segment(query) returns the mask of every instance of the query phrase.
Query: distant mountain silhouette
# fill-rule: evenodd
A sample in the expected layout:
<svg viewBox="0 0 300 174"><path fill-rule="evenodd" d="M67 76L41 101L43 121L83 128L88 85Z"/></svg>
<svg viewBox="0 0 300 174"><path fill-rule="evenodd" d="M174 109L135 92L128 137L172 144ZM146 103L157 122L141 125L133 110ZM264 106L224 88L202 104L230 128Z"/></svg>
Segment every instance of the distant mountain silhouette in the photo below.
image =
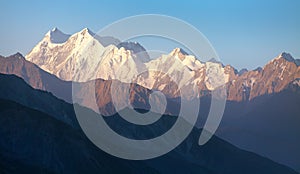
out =
<svg viewBox="0 0 300 174"><path fill-rule="evenodd" d="M298 85L293 85L292 82L289 86L280 92L270 95L259 96L248 102L239 102L229 101L227 102L225 112L220 126L216 134L219 136L241 148L254 152L272 159L282 164L290 166L299 171L300 157L300 111L299 103L300 101L300 89Z"/></svg>
<svg viewBox="0 0 300 174"><path fill-rule="evenodd" d="M35 90L30 86L22 79L14 75L8 75L0 74L0 98L9 100L14 101L23 105L43 112L53 116L57 119L74 126L77 118L74 117L74 110L71 104L65 102L52 95L51 93L39 90Z"/></svg>
<svg viewBox="0 0 300 174"><path fill-rule="evenodd" d="M0 123L1 125L0 134L2 138L0 141L0 165L4 166L0 170L3 172L15 173L24 172L32 172L32 170L38 173L81 173L85 172L92 173L120 173L172 173L176 172L181 173L185 172L192 173L274 173L297 174L292 170L253 153L241 150L215 137L207 144L201 147L197 145L197 140L200 130L196 129L192 132L191 136L181 145L173 151L164 156L154 159L142 161L130 161L119 159L109 155L98 149L87 139L83 133L62 122L55 119L53 117L43 113L10 101L0 99Z"/></svg>
<svg viewBox="0 0 300 174"><path fill-rule="evenodd" d="M11 75L1 75L0 79L3 79L0 84L1 88L0 93L0 137L0 161L1 171L5 173L11 173L28 172L32 170L38 173L118 173L184 173L259 173L297 174L293 170L278 164L272 161L252 153L241 150L234 146L214 136L205 146L199 146L197 141L201 131L200 129L194 128L192 132L186 140L177 148L164 156L154 159L142 161L129 161L116 158L105 153L93 145L80 130L68 123L65 118L60 113L61 111L52 108L51 112L46 109L50 104L54 106L63 106L67 108L72 105L56 98L49 93L44 92L31 88L21 79ZM121 131L128 128L127 136L136 137L138 132L145 137L149 137L148 133L154 131L151 127L146 131L139 132L138 129L122 122L122 119L117 115L106 118L110 126L115 127L116 131ZM158 127L170 126L177 117L163 116L162 121ZM14 95L19 97L11 97L8 101L6 95L12 95L16 86L23 90L24 96L17 93ZM33 103L38 102L43 103L37 107L28 101L21 99L26 98L25 94L29 95ZM74 118L73 112L67 113L67 118ZM8 83L12 85L11 87L1 87ZM88 109L84 109L88 112L94 112ZM23 104L15 103L17 102L23 102ZM45 100L51 101L48 104ZM47 113L41 111L47 111Z"/></svg>
<svg viewBox="0 0 300 174"><path fill-rule="evenodd" d="M41 112L10 101L0 99L0 133L1 137L0 144L0 173L59 173L123 173L127 171L131 173L158 173L144 163L140 162L135 163L130 161L122 161L103 152L93 145L82 132L58 120L47 114Z"/></svg>

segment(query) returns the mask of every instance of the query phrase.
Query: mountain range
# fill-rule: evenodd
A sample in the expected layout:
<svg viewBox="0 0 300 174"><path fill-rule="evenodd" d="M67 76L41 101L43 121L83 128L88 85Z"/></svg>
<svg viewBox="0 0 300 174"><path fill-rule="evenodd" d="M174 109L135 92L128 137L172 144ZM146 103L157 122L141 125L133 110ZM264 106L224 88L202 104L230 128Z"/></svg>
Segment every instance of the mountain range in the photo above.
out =
<svg viewBox="0 0 300 174"><path fill-rule="evenodd" d="M239 72L233 67L229 65L225 66L217 61L200 62L194 55L188 55L184 50L177 48L172 51L167 55L163 55L155 59L149 59L145 50L140 44L131 42L121 42L116 39L101 41L101 37L96 35L86 28L79 32L72 35L64 35L65 42L51 42L63 33L56 28L48 32L42 40L34 47L30 53L26 55L26 60L30 61L37 65L44 70L64 80L83 82L96 79L110 80L115 79L124 82L132 82L149 89L162 91L172 98L178 97L178 92L176 88L170 88L170 84L175 82L179 85L189 88L193 92L186 94L189 99L205 95L206 93L215 89L220 85L227 84L227 96L228 100L236 101L249 100L262 95L274 93L281 91L292 81L300 78L300 60L294 58L289 54L284 52L263 67L250 71L244 70ZM189 74L192 78L186 78ZM221 81L219 85L216 81ZM142 54L145 56L138 56Z"/></svg>
<svg viewBox="0 0 300 174"><path fill-rule="evenodd" d="M79 129L72 106L75 103L107 115L115 116L112 122L118 122L118 118L110 90L114 84L119 86L117 100L124 101L129 89L130 93L128 102L122 103L123 109L129 106L142 110L150 110L149 99L152 92L159 91L165 95L167 100L165 115L178 115L180 106L180 97L187 101L195 99L201 100L201 107L199 111L199 119L194 132L199 132L205 122L210 107L211 95L213 91L224 85L226 89L226 106L223 119L216 134L221 138L239 147L253 152L300 171L299 133L300 111L297 104L300 100L299 88L300 84L300 61L293 58L290 54L283 52L264 66L250 71L244 69L239 71L230 65L225 66L220 62L213 60L202 62L192 55L188 55L182 48L176 48L166 55L162 55L155 59L151 59L147 52L138 42L120 42L117 38L99 36L86 28L79 32L72 35L65 34L55 27L48 32L42 40L24 57L20 53L7 57L0 57L0 74L12 74L12 76L1 75L0 98L10 106L23 109L35 115L45 115L71 127L71 132ZM215 164L211 164L208 155L205 160L199 157L185 158L179 160L181 156L187 156L191 154L172 153L155 161L143 163L140 168L130 163L119 160L127 170L134 171L134 169L149 168L155 173L165 171L164 167L158 166L159 161L166 163L185 163L185 165L207 173L234 173L245 173L244 169L252 168L249 173L286 173L290 170L279 172L281 169L269 171L278 168L269 161L266 170L262 170L263 166L256 168L250 164L246 167L246 162L240 164L241 168L232 171L227 166L234 166L216 158L225 159L226 155L240 150L228 144L230 150L226 149L220 151L224 156L214 158ZM34 169L51 173L51 167L40 164L30 164L18 159L10 159L18 164ZM252 159L251 164L259 165L260 158L243 152L240 158ZM227 142L214 137L212 141L212 146L226 146ZM190 150L197 154L206 154L206 147ZM181 95L177 87L188 88L189 92ZM96 105L89 99L90 95L95 95ZM96 86L92 94L86 92L94 86ZM154 99L159 105L163 105L159 99ZM187 161L197 161L195 166ZM192 141L196 139L188 138L185 142ZM236 164L240 159L232 159ZM215 171L216 166L223 170ZM23 115L16 112L15 117ZM208 152L214 153L210 146ZM72 93L72 89L76 88L76 93ZM20 79L13 75L17 76L23 79L27 84ZM91 157L97 161L99 157ZM55 173L63 169L55 169ZM191 168L191 174L196 171ZM122 86L129 86L128 90ZM50 139L54 139L51 132ZM37 119L29 116L28 119ZM100 166L90 167L96 169ZM128 136L133 135L129 131ZM192 133L192 137L198 133ZM170 158L174 155L176 159ZM29 144L33 140L28 140ZM182 149L182 144L178 149ZM12 112L12 108L8 113Z"/></svg>

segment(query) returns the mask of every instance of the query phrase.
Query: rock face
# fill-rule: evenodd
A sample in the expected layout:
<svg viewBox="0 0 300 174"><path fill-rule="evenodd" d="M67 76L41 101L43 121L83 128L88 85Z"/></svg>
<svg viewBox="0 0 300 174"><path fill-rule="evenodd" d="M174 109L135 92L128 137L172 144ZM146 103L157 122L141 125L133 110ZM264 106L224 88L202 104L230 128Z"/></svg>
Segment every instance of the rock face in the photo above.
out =
<svg viewBox="0 0 300 174"><path fill-rule="evenodd" d="M286 53L282 53L276 58L271 61L267 64L261 69L246 72L241 75L234 78L227 84L228 92L228 100L238 101L249 100L259 96L270 94L277 93L281 91L288 86L289 83L300 77L300 67L296 64L296 60L293 59L291 55Z"/></svg>
<svg viewBox="0 0 300 174"><path fill-rule="evenodd" d="M71 91L72 83L70 82L64 81L49 73L43 70L36 65L26 60L25 59L20 53L7 57L4 57L0 56L0 73L5 74L12 74L16 75L20 77L32 87L36 89L38 89L50 92L54 94L55 96L68 102L72 102L72 95Z"/></svg>
<svg viewBox="0 0 300 174"><path fill-rule="evenodd" d="M73 86L73 91L76 90L74 93L74 103L78 103L83 106L91 108L95 111L98 111L103 115L109 116L114 114L118 111L115 109L123 109L130 106L137 108L148 110L150 109L149 101L149 97L151 90L145 88L133 83L129 84L125 84L117 80L106 80L98 79L87 82L81 83ZM112 93L114 89L117 94L118 95L114 95L112 99ZM112 86L116 86L117 87L111 90ZM121 106L116 108L115 105Z"/></svg>
<svg viewBox="0 0 300 174"><path fill-rule="evenodd" d="M286 86L282 91L257 97L247 102L227 101L226 108L220 125L216 134L226 140L242 148L259 154L275 161L293 168L299 172L300 156L300 148L299 150L300 142L300 126L299 128L300 118L299 116L300 110L299 104L300 100L300 94L299 79L297 79Z"/></svg>

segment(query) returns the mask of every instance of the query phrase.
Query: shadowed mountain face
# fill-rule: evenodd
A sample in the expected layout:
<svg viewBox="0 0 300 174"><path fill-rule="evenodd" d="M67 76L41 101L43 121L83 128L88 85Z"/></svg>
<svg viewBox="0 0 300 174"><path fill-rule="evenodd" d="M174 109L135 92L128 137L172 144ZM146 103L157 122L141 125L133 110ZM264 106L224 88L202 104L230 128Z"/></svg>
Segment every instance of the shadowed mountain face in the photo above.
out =
<svg viewBox="0 0 300 174"><path fill-rule="evenodd" d="M128 161L123 161L113 157L103 152L94 146L89 141L82 132L56 119L52 116L10 101L0 100L0 122L1 126L0 133L1 137L0 144L0 159L1 173L30 173L34 172L39 173L118 173L126 171L129 173L140 173L144 172L155 173L159 173L154 170L143 163L139 162L135 163Z"/></svg>
<svg viewBox="0 0 300 174"><path fill-rule="evenodd" d="M39 173L84 173L82 172L94 173L171 173L212 173L283 173L290 174L297 173L283 166L249 152L243 151L215 137L207 144L201 147L197 145L197 140L200 130L196 129L192 132L191 136L181 145L173 151L164 156L154 159L142 161L129 161L116 158L109 155L96 148L84 135L81 131L75 129L55 119L51 116L10 101L0 100L0 122L1 126L0 133L1 137L0 146L1 159L0 164L5 167L0 170L5 172L14 173L29 171L35 171ZM116 120L109 120L117 123L121 123ZM110 119L120 119L116 116ZM141 133L147 136L147 131ZM135 136L133 132L130 133Z"/></svg>
<svg viewBox="0 0 300 174"><path fill-rule="evenodd" d="M299 172L300 156L300 126L299 128L300 118L299 116L300 110L299 104L300 100L300 93L299 80L295 80L286 86L281 92L260 96L248 101L227 101L224 113L220 124L216 133L216 135L229 142L239 147L269 158L277 162L293 168ZM203 127L203 125L209 112L210 105L211 101L210 97L203 97L201 100L201 105L199 119L197 123L197 127Z"/></svg>
<svg viewBox="0 0 300 174"><path fill-rule="evenodd" d="M72 106L62 100L57 99L57 98L48 92L43 91L39 90L35 90L30 86L24 82L24 80L14 75L8 75L0 74L0 98L15 101L25 106L41 111L50 115L71 125L75 125L76 119L74 116L74 110Z"/></svg>
<svg viewBox="0 0 300 174"><path fill-rule="evenodd" d="M299 105L300 99L299 87L292 84L287 88L279 93L271 95L267 95L255 98L249 102L227 102L226 108L220 127L216 134L226 140L242 148L262 155L272 159L282 164L290 166L299 171L300 157L300 115L299 117L300 109Z"/></svg>
<svg viewBox="0 0 300 174"><path fill-rule="evenodd" d="M72 101L71 93L72 83L58 79L56 76L52 75L41 69L39 67L32 63L25 60L25 59L21 54L17 53L17 54L8 57L4 57L0 56L0 73L5 74L13 74L18 76L25 80L29 85L36 89L39 89L47 91L52 93L59 98L64 100L68 102Z"/></svg>
<svg viewBox="0 0 300 174"><path fill-rule="evenodd" d="M294 60L292 56L286 53L282 53L276 58L272 60L261 69L245 72L239 76L234 78L227 84L228 96L228 100L235 101L244 101L251 100L259 96L277 93L283 90L292 82L300 77L300 68L297 62L299 60Z"/></svg>
<svg viewBox="0 0 300 174"><path fill-rule="evenodd" d="M194 128L192 132L186 140L177 148L164 156L154 159L142 161L129 161L116 158L109 155L94 146L79 129L73 127L58 114L47 114L32 108L28 102L26 106L13 102L21 100L18 98L12 98L9 100L0 99L0 136L2 137L0 141L0 161L1 171L8 173L16 173L30 171L35 171L39 173L126 173L219 173L275 173L282 174L297 173L292 170L260 156L239 149L216 137L203 146L198 146L198 140L201 130ZM156 126L151 126L141 129L125 122L117 115L106 118L107 123L117 131L125 133L128 137L137 138L139 137L146 138L150 137L150 133L157 132L156 128L162 129L171 126L176 117L167 116L163 116ZM25 82L14 76L2 75L0 79L10 79L5 82L10 83L16 86L22 87L24 93L31 94L32 101L39 101L51 99L51 105L63 105L64 102L55 98L51 94L36 90L28 86ZM50 105L47 104L39 106L38 110L45 110ZM73 111L65 115L69 118L74 118ZM65 103L66 108L73 105ZM93 112L87 109L83 109L87 112ZM13 91L13 87L8 89ZM5 93L10 92L7 89ZM6 95L1 95L1 98Z"/></svg>

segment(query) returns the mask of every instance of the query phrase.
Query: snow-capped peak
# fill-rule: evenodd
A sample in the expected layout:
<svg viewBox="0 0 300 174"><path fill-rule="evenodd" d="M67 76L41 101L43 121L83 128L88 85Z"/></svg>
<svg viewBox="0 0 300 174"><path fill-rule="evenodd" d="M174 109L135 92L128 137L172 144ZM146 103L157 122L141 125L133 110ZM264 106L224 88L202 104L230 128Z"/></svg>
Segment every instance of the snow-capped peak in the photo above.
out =
<svg viewBox="0 0 300 174"><path fill-rule="evenodd" d="M186 53L182 48L176 48L172 50L169 55L180 58L182 61L186 55L188 55L187 51Z"/></svg>
<svg viewBox="0 0 300 174"><path fill-rule="evenodd" d="M61 31L56 27L52 29L53 30L48 31L45 37L50 39L50 42L56 44L58 44L66 42L70 36L71 35L66 34Z"/></svg>
<svg viewBox="0 0 300 174"><path fill-rule="evenodd" d="M86 28L82 29L79 33L81 33L83 35L89 34L89 35L93 36L96 34L94 33L88 28Z"/></svg>
<svg viewBox="0 0 300 174"><path fill-rule="evenodd" d="M126 50L130 50L137 56L139 60L143 62L147 62L150 61L150 57L147 52L145 48L137 42L122 42L115 46L119 48L119 49L121 48L125 48Z"/></svg>
<svg viewBox="0 0 300 174"><path fill-rule="evenodd" d="M212 58L207 61L205 62L207 63L211 63L218 64L222 67L225 67L224 64L220 61L214 58Z"/></svg>
<svg viewBox="0 0 300 174"><path fill-rule="evenodd" d="M190 55L181 48L176 48L174 49L169 53L169 57L173 57L179 59L182 63L182 64L186 66L191 70L195 70L199 69L205 65L203 64L197 59L196 58L195 56L191 55Z"/></svg>
<svg viewBox="0 0 300 174"><path fill-rule="evenodd" d="M113 37L109 36L100 36L96 33L92 32L89 28L85 28L83 29L77 33L76 33L73 35L72 34L72 38L73 36L82 38L82 37L87 39L91 39L92 38L96 40L104 47L106 47L110 45L115 45L115 46L119 44L120 42L119 40Z"/></svg>

